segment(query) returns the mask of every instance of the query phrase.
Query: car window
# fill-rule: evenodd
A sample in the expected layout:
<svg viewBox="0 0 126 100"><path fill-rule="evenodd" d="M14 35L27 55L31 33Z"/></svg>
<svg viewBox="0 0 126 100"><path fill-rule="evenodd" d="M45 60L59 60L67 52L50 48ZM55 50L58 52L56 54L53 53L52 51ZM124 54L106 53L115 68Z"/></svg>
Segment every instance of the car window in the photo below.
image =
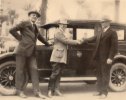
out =
<svg viewBox="0 0 126 100"><path fill-rule="evenodd" d="M50 40L54 39L54 35L57 29L58 28L50 28L48 31L48 36L47 34L48 40Z"/></svg>
<svg viewBox="0 0 126 100"><path fill-rule="evenodd" d="M47 35L47 39L49 43L53 44L54 42L54 35L57 29L58 28L55 27L48 29Z"/></svg>
<svg viewBox="0 0 126 100"><path fill-rule="evenodd" d="M49 43L53 44L54 42L54 35L56 32L58 28L54 27L49 29L48 28L47 37L46 36L45 34L45 37L43 38L47 38L47 40ZM65 36L70 39L73 39L73 28L67 28L65 31ZM37 41L37 45L42 45L40 44L45 45L38 40ZM46 29L45 32L46 33Z"/></svg>
<svg viewBox="0 0 126 100"><path fill-rule="evenodd" d="M54 35L58 28L50 28L48 31L48 40L50 40L54 39ZM72 38L73 36L73 29L71 28L67 28L65 31L65 36L68 38Z"/></svg>
<svg viewBox="0 0 126 100"><path fill-rule="evenodd" d="M54 39L54 35L58 28L50 28L48 31L48 35L47 36L48 40L53 40ZM71 28L67 28L65 31L65 36L68 38L73 38L73 29Z"/></svg>
<svg viewBox="0 0 126 100"><path fill-rule="evenodd" d="M118 40L121 40L119 41L124 40L124 30L123 29L121 30L116 30L118 38Z"/></svg>
<svg viewBox="0 0 126 100"><path fill-rule="evenodd" d="M71 28L67 28L65 31L65 36L70 39L73 39L73 29Z"/></svg>
<svg viewBox="0 0 126 100"><path fill-rule="evenodd" d="M88 38L95 36L94 35L94 29L77 29L77 39Z"/></svg>

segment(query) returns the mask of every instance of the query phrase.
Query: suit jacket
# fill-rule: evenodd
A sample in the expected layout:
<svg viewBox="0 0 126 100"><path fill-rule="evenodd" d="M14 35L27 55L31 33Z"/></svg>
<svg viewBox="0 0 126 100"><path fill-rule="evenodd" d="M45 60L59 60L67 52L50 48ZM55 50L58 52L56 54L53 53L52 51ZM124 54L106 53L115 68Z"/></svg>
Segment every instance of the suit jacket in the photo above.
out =
<svg viewBox="0 0 126 100"><path fill-rule="evenodd" d="M105 31L107 32L104 32L100 31L95 37L91 38L88 40L86 41L94 41L95 39L96 43L96 47L93 55L93 59L97 60L101 62L105 63L108 58L113 59L118 50L118 39L116 31L115 31L110 28L109 28Z"/></svg>
<svg viewBox="0 0 126 100"><path fill-rule="evenodd" d="M77 45L77 43L78 45L77 40L73 40L66 38L63 31L59 29L55 34L54 41L54 46L50 60L52 62L65 63L66 65L67 61L67 45Z"/></svg>
<svg viewBox="0 0 126 100"><path fill-rule="evenodd" d="M25 56L30 56L35 53L36 47L36 42L37 38L46 45L48 45L48 43L39 32L37 27L36 26L36 31L34 31L33 27L30 21L23 21L21 22L12 28L11 27L10 32L19 42L19 44L16 49L15 52L17 54ZM20 31L20 34L17 32Z"/></svg>

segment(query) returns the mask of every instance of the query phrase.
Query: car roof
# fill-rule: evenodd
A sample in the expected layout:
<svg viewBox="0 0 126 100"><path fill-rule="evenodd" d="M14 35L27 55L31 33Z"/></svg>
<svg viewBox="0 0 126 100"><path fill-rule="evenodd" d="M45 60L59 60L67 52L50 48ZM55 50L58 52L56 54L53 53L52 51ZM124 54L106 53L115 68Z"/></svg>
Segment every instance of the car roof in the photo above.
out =
<svg viewBox="0 0 126 100"><path fill-rule="evenodd" d="M101 20L67 20L68 24L67 25L68 28L76 27L77 28L94 28L95 24L100 23L103 21ZM43 28L48 29L52 27L58 27L59 25L58 26L59 20L56 21L51 23L48 23L40 26L40 28ZM111 22L111 26L114 28L120 28L118 29L126 27L126 25L124 24L113 22Z"/></svg>

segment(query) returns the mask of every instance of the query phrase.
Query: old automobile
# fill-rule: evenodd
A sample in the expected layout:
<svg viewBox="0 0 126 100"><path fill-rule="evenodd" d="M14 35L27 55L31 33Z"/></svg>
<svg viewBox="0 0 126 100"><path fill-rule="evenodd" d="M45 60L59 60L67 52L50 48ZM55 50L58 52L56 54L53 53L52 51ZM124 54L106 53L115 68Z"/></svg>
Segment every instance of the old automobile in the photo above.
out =
<svg viewBox="0 0 126 100"><path fill-rule="evenodd" d="M91 83L95 83L97 79L96 80L95 73L96 63L92 61L92 55L95 48L96 42L93 42L89 43L83 43L82 45L74 46L69 46L68 44L67 65L63 72L63 76L61 80L61 82L78 82L78 81L82 82ZM126 88L126 26L123 24L115 23L111 23L111 27L117 32L118 38L118 51L117 55L115 55L113 63L110 70L110 79L109 86L111 90L116 91L124 91ZM94 33L96 25L102 21L98 20L68 20L68 23L66 33L69 33L66 35L68 39L69 38L76 40L76 39L87 38L88 38L98 34ZM11 53L0 54L0 83L2 87L9 90L14 89L15 85L15 66L16 68L15 61L15 56L13 52L9 52ZM50 74L51 74L51 69L50 58L53 47L53 45L49 47L47 47L41 44L40 44L38 45L37 46L37 57L38 69L41 82L48 82ZM58 25L57 22L53 22L55 23L50 23L40 26L40 28L43 28L45 32L45 38L50 42L53 44L54 34L57 29ZM28 81L29 78L27 73L26 75L26 85Z"/></svg>

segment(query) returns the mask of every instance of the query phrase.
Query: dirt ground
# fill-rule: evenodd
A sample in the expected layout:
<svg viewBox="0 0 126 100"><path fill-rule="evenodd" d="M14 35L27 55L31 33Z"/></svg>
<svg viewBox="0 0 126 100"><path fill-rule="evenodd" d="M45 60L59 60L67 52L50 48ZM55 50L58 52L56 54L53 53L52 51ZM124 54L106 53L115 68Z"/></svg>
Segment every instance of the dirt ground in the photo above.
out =
<svg viewBox="0 0 126 100"><path fill-rule="evenodd" d="M47 97L45 100L100 100L99 97L95 96L93 96L93 94L96 90L96 85L94 84L78 83L61 83L61 90L64 95L61 97L55 96L52 98L51 99ZM110 91L107 98L104 100L126 100L126 91L122 92L114 92ZM27 98L26 99L27 100L42 100L42 99L34 97L32 90L32 84L28 84L27 88L26 89L25 94L29 97ZM0 96L0 100L23 100L25 99L16 96ZM47 96L47 92L48 86L47 88L48 84L46 83L41 83L40 86L42 93Z"/></svg>

